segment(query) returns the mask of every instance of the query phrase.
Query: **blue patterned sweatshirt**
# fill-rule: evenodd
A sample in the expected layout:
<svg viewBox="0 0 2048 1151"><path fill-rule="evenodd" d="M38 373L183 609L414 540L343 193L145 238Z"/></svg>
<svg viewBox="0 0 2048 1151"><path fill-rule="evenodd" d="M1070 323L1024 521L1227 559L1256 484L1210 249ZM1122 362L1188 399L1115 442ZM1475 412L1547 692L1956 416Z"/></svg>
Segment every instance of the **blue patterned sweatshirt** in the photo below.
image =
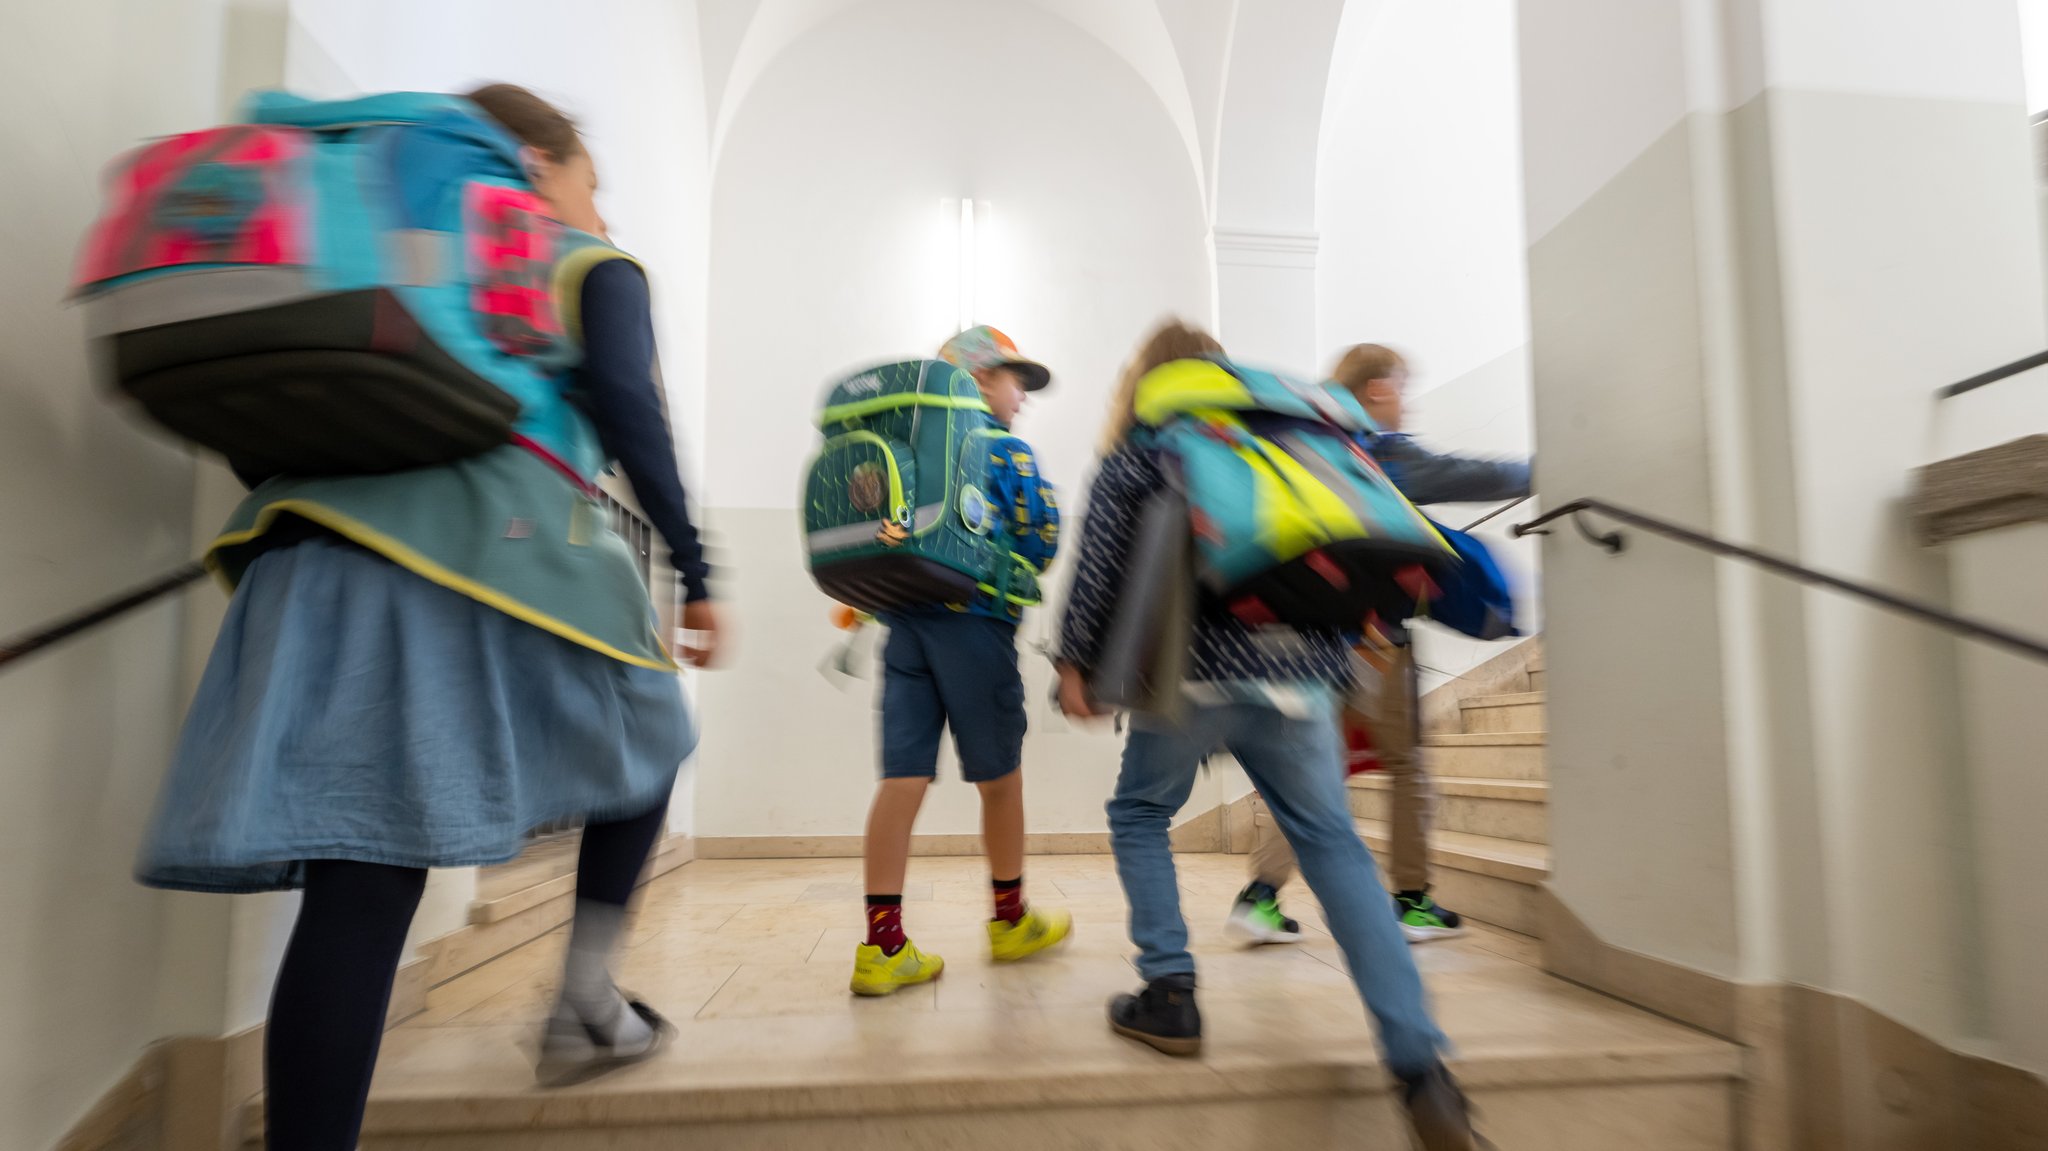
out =
<svg viewBox="0 0 2048 1151"><path fill-rule="evenodd" d="M1097 664L1125 581L1134 534L1147 500L1167 483L1155 452L1126 443L1104 459L1092 486L1080 529L1075 575L1062 620L1059 658L1087 673ZM1351 681L1349 648L1342 633L1336 629L1252 628L1227 613L1212 611L1197 616L1187 677L1192 683L1327 683L1341 686Z"/></svg>

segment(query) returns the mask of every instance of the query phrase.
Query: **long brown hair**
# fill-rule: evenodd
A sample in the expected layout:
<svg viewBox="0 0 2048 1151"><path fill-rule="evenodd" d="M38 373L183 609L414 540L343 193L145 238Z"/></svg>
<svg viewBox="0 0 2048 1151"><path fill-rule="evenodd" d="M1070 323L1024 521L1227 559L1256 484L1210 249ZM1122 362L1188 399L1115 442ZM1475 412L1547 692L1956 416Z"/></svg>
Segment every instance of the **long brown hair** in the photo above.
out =
<svg viewBox="0 0 2048 1151"><path fill-rule="evenodd" d="M1124 367L1111 406L1101 445L1101 452L1106 455L1114 451L1123 443L1135 421L1134 406L1136 388L1140 380L1156 368L1178 360L1225 354L1221 343L1206 331L1177 318L1170 318L1163 322L1147 337Z"/></svg>
<svg viewBox="0 0 2048 1151"><path fill-rule="evenodd" d="M543 153L551 160L560 163L583 153L585 148L575 121L552 104L527 88L509 83L492 83L468 93L465 98L474 103L521 142Z"/></svg>

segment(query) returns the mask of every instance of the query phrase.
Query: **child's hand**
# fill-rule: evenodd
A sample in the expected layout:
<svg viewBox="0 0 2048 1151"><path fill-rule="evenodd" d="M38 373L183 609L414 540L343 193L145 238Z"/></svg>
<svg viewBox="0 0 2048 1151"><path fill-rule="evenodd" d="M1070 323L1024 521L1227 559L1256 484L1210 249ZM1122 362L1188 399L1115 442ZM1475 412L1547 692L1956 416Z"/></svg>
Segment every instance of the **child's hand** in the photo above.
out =
<svg viewBox="0 0 2048 1151"><path fill-rule="evenodd" d="M685 631L696 633L696 644L683 643L680 653L682 662L691 667L707 669L716 665L720 642L720 622L719 613L710 600L699 600L685 605L679 627Z"/></svg>
<svg viewBox="0 0 2048 1151"><path fill-rule="evenodd" d="M1077 719L1099 718L1102 714L1095 707L1089 695L1084 677L1078 669L1068 664L1060 664L1057 670L1060 678L1059 697L1062 714L1070 718Z"/></svg>

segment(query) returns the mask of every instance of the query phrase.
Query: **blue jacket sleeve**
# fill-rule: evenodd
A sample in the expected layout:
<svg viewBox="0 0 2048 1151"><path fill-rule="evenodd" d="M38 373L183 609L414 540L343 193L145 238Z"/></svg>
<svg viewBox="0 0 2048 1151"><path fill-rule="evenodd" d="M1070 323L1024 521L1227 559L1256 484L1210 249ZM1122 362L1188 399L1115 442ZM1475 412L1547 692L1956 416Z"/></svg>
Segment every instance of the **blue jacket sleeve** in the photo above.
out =
<svg viewBox="0 0 2048 1151"><path fill-rule="evenodd" d="M998 441L991 449L997 457L991 496L1006 518L1012 541L1012 551L1043 573L1057 555L1061 523L1057 492L1038 470L1034 452L1026 442L1013 436Z"/></svg>
<svg viewBox="0 0 2048 1151"><path fill-rule="evenodd" d="M1164 481L1152 457L1128 444L1105 458L1090 490L1086 512L1082 520L1073 581L1064 610L1059 641L1059 659L1085 671L1094 667L1100 655L1128 564L1138 518L1149 494Z"/></svg>
<svg viewBox="0 0 2048 1151"><path fill-rule="evenodd" d="M690 516L669 427L654 377L654 342L649 291L643 271L628 260L606 260L591 270L581 289L581 312L585 350L580 397L606 452L618 462L643 509L672 552L672 561L691 603L708 598L709 567L698 532Z"/></svg>
<svg viewBox="0 0 2048 1151"><path fill-rule="evenodd" d="M1397 488L1414 504L1503 500L1525 497L1532 492L1532 469L1529 461L1496 461L1429 452L1407 435L1388 433L1370 437L1367 446Z"/></svg>

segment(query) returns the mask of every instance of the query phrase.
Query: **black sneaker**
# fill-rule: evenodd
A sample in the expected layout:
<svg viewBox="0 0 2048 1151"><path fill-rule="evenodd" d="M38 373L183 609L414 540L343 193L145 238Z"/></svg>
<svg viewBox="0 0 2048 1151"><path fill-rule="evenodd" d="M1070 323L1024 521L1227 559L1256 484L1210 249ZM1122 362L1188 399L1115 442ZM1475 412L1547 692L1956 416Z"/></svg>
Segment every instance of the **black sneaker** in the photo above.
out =
<svg viewBox="0 0 2048 1151"><path fill-rule="evenodd" d="M1458 914L1434 902L1426 890L1400 892L1394 896L1394 908L1405 936L1411 944L1461 936L1466 930Z"/></svg>
<svg viewBox="0 0 2048 1151"><path fill-rule="evenodd" d="M1404 1104L1422 1151L1495 1151L1495 1146L1474 1132L1467 1100L1447 1069L1441 1063L1415 1078L1405 1078Z"/></svg>
<svg viewBox="0 0 2048 1151"><path fill-rule="evenodd" d="M1199 1054L1201 1046L1201 1019L1195 1000L1195 977L1191 974L1174 974L1152 980L1139 994L1118 995L1109 1006L1109 1018L1114 1032L1144 1043L1168 1055L1191 1056Z"/></svg>

